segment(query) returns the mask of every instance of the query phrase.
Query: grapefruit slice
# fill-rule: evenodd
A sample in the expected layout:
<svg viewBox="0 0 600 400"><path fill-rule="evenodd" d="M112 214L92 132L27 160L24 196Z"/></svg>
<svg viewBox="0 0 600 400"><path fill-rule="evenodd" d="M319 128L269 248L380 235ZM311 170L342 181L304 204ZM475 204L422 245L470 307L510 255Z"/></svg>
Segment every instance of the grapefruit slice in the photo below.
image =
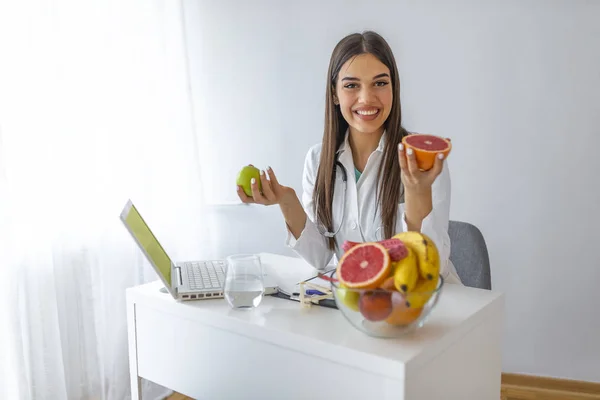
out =
<svg viewBox="0 0 600 400"><path fill-rule="evenodd" d="M356 245L349 249L341 258L338 264L336 274L339 282L349 288L372 289L379 287L390 274L391 264L391 259L389 254L385 247L378 243L370 242Z"/></svg>
<svg viewBox="0 0 600 400"><path fill-rule="evenodd" d="M404 243L400 239L392 238L384 240L377 242L382 245L387 249L391 259L391 261L400 261L408 256L408 250Z"/></svg>
<svg viewBox="0 0 600 400"><path fill-rule="evenodd" d="M356 242L345 240L342 245L342 249L345 253L346 252L356 245L361 244L358 242Z"/></svg>
<svg viewBox="0 0 600 400"><path fill-rule="evenodd" d="M435 158L438 153L444 153L444 159L446 159L452 148L450 140L438 136L426 134L411 134L403 138L402 141L406 148L412 148L416 157L417 164L420 169L425 171L430 169L434 166Z"/></svg>

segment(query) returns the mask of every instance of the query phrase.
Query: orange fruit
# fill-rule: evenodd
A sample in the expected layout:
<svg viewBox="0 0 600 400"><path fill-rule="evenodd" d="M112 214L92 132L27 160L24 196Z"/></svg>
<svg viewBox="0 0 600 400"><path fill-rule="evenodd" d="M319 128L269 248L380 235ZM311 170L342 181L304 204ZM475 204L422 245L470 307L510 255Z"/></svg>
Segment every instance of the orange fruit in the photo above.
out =
<svg viewBox="0 0 600 400"><path fill-rule="evenodd" d="M399 326L407 325L413 322L418 319L421 314L423 310L422 308L410 308L406 300L406 296L399 292L397 292L392 294L392 300L393 308L391 314L384 320L389 324Z"/></svg>
<svg viewBox="0 0 600 400"><path fill-rule="evenodd" d="M390 276L384 280L381 286L381 289L389 291L396 291L395 283L395 279L393 275L391 276Z"/></svg>
<svg viewBox="0 0 600 400"><path fill-rule="evenodd" d="M388 324L392 325L401 326L408 325L418 319L421 314L423 310L422 308L404 308L406 309L395 308L389 316L385 320Z"/></svg>
<svg viewBox="0 0 600 400"><path fill-rule="evenodd" d="M443 138L438 136L426 134L411 134L403 138L402 142L407 149L412 148L415 155L418 167L422 170L426 171L432 168L438 153L443 153L445 160L452 149L452 145L449 139Z"/></svg>
<svg viewBox="0 0 600 400"><path fill-rule="evenodd" d="M389 253L384 246L378 243L369 242L360 244L354 246L344 253L338 264L336 271L336 276L340 283L348 288L369 289L377 288L390 276L391 260Z"/></svg>

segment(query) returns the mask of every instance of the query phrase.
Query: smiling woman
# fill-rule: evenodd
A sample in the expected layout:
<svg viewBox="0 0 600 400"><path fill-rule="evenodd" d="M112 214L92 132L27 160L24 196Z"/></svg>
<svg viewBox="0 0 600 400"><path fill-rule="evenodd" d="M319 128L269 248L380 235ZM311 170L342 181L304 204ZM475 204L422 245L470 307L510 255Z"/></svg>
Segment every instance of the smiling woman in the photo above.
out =
<svg viewBox="0 0 600 400"><path fill-rule="evenodd" d="M370 31L346 36L335 46L330 59L326 89L325 125L322 142L310 148L305 159L301 201L292 189L279 183L272 169L262 172L260 178L261 192L256 179L252 187L252 195L248 196L238 187L238 194L243 202L253 202L266 205L279 204L288 228L288 245L313 266L319 269L325 268L334 254L338 260L343 253L342 245L345 240L359 242L376 241L388 238L401 231L419 231L431 237L441 254L441 271L448 283L461 283L458 275L450 260L450 241L448 233L450 189L450 176L444 154L437 153L433 168L423 171L419 169L412 149L404 149L401 140L409 134L402 126L399 75L391 48L379 34ZM346 178L355 175L355 180Z"/></svg>

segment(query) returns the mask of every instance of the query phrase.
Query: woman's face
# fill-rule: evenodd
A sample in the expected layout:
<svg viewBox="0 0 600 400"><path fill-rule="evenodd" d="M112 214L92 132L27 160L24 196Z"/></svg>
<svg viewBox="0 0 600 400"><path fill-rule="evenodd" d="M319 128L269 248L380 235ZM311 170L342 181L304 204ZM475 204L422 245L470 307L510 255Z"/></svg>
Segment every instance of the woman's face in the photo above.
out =
<svg viewBox="0 0 600 400"><path fill-rule="evenodd" d="M348 123L351 131L362 133L378 133L383 130L383 126L391 111L393 96L391 77L389 69L373 55L368 53L359 55L347 61L339 71L334 100L338 103L343 116Z"/></svg>

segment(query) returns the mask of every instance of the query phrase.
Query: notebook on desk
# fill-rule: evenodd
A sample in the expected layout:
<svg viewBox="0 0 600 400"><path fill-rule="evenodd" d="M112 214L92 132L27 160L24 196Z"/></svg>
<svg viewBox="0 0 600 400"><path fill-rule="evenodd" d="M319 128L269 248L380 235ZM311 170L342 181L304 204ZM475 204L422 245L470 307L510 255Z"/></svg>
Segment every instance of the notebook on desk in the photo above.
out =
<svg viewBox="0 0 600 400"><path fill-rule="evenodd" d="M276 297L287 300L298 302L299 304L301 303L300 294L298 293L294 293L290 295L279 290L277 293L271 295L272 297ZM314 302L312 304L320 306L329 308L338 309L337 305L334 299L322 299Z"/></svg>
<svg viewBox="0 0 600 400"><path fill-rule="evenodd" d="M277 265L272 273L277 279L278 291L271 296L287 300L296 301L300 304L300 282L309 282L330 290L331 286L330 282L319 277L318 271L311 267L306 269L305 265L301 265L304 261L289 260L285 265ZM334 299L324 299L312 304L337 309ZM329 265L326 274L327 274L336 268L333 266ZM308 290L315 290L310 288ZM315 296L319 295L317 292Z"/></svg>

